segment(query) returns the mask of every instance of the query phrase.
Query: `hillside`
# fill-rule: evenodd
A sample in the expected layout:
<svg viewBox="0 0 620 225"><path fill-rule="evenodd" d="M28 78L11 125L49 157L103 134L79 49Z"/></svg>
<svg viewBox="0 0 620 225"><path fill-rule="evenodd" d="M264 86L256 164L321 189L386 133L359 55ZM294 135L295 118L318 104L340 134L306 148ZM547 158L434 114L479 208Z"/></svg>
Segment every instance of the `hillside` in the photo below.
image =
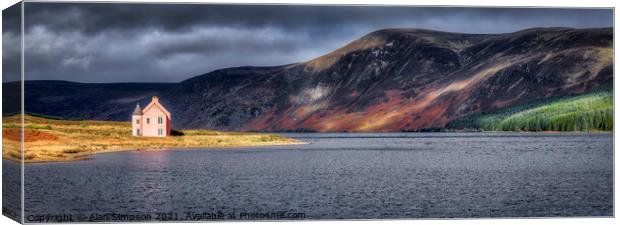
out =
<svg viewBox="0 0 620 225"><path fill-rule="evenodd" d="M613 94L611 90L606 90L577 96L561 98L543 102L520 106L516 106L490 113L473 115L450 122L447 126L448 129L473 129L489 131L613 131Z"/></svg>
<svg viewBox="0 0 620 225"><path fill-rule="evenodd" d="M87 121L74 121L50 119L26 115L24 119L24 141L25 149L24 156L25 162L66 161L84 159L89 155L105 152L148 149L177 148L202 148L225 147L252 146L294 144L302 143L292 139L270 134L265 134L234 132L224 132L204 130L180 130L181 135L162 138L156 137L132 137L131 132L131 124L127 122ZM19 142L21 137L20 126L20 117L18 116L3 117L3 152L3 159L20 160Z"/></svg>
<svg viewBox="0 0 620 225"><path fill-rule="evenodd" d="M503 34L465 34L416 29L390 29L375 31L335 51L309 61L274 67L244 67L221 69L174 84L155 86L147 83L141 91L133 87L118 88L114 85L70 83L70 91L60 90L62 86L44 82L26 82L26 111L65 118L94 119L127 121L136 102L147 103L150 95L157 94L173 115L173 127L187 129L207 129L253 131L271 131L366 132L413 131L428 128L444 127L449 121L478 113L495 111L499 109L554 97L587 93L604 85L611 84L613 79L613 28L582 29L562 28L537 28Z"/></svg>
<svg viewBox="0 0 620 225"><path fill-rule="evenodd" d="M136 102L145 99L149 99L154 95L159 95L165 90L175 85L170 83L113 83L107 84L87 83L89 84L60 81L29 81L25 83L25 102L27 111L36 114L55 116L70 119L75 119L128 121L131 115L131 110L126 109L126 107L135 107Z"/></svg>

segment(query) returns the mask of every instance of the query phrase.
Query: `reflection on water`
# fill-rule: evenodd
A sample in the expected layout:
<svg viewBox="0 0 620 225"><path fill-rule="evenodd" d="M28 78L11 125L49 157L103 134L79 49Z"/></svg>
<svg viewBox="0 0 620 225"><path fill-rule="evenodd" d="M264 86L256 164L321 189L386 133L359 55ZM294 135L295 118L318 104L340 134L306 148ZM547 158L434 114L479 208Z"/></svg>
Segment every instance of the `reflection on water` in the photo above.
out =
<svg viewBox="0 0 620 225"><path fill-rule="evenodd" d="M303 213L306 219L359 218L434 218L457 217L613 216L613 140L611 134L555 134L407 133L392 134L286 134L311 143L307 145L208 150L183 150L126 152L99 155L88 161L60 163L30 164L26 166L26 215L45 213L63 213L86 216L96 213L156 214L162 212L175 212L184 220L187 213L216 212L233 213L248 212L269 212Z"/></svg>

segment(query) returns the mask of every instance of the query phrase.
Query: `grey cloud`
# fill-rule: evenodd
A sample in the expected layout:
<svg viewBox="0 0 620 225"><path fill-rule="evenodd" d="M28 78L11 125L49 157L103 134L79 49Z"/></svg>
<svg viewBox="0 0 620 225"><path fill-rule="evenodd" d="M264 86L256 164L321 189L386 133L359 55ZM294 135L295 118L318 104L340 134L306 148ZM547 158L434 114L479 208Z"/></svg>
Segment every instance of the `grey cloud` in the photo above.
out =
<svg viewBox="0 0 620 225"><path fill-rule="evenodd" d="M135 81L176 82L217 69L235 66L253 65L262 66L287 64L308 60L326 53L377 29L400 27L410 27L469 33L496 33L511 32L526 28L555 26L576 27L605 27L613 25L613 10L607 9L488 8L328 6L276 5L250 5L130 4L87 3L26 3L26 79L54 79L87 82L124 82ZM17 26L4 26L3 40L15 38Z"/></svg>
<svg viewBox="0 0 620 225"><path fill-rule="evenodd" d="M21 60L21 46L20 48L21 40L21 33L20 29L21 25L21 7L18 3L2 11L2 16L3 20L2 27L3 32L2 43L3 50L2 59L2 76L3 81L13 81L20 80L21 76L21 70L20 66Z"/></svg>
<svg viewBox="0 0 620 225"><path fill-rule="evenodd" d="M323 27L357 24L363 24L373 26L383 26L403 21L414 23L418 21L434 21L457 22L462 25L468 25L467 21L493 20L497 23L509 23L513 26L534 26L541 21L553 20L556 24L576 27L598 25L602 22L610 26L612 15L610 9L580 9L562 8L558 9L538 8L485 8L425 7L353 6L255 5L227 5L207 4L197 5L179 4L175 5L141 4L55 4L29 3L25 9L29 18L28 24L45 24L56 29L72 29L77 27L87 32L98 32L109 29L134 29L138 27L156 27L174 31L200 25L226 24L228 26L255 27L260 26L275 26L290 29L305 29L316 26ZM478 32L476 27L455 27L453 31L460 30ZM505 28L499 27L484 29L501 31ZM48 20L59 15L64 15L55 21Z"/></svg>

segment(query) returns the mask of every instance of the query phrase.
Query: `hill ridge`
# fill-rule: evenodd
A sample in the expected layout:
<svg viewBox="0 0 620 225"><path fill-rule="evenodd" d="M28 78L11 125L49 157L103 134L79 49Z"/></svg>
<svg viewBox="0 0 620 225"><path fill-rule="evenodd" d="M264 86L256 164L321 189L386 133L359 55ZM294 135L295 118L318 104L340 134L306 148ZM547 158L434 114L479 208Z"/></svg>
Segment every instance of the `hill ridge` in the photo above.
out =
<svg viewBox="0 0 620 225"><path fill-rule="evenodd" d="M197 128L235 130L287 131L295 130L330 131L390 131L413 130L443 126L449 121L472 114L488 111L549 97L583 93L611 82L613 78L613 33L611 28L574 29L554 28L536 28L502 34L465 34L423 30L424 35L409 35L405 32L393 33L395 29L378 30L353 41L334 51L304 62L265 67L240 67L220 69L173 84L165 89L150 87L143 90L108 93L108 97L145 102L148 98L147 94L157 94L173 114L173 126L180 128ZM68 92L56 93L40 88L26 93L27 111L54 116L112 120L126 120L123 112L132 110L125 104L114 104L91 107L97 110L75 113L71 106L75 104L88 105L94 100L82 95L57 107L50 107L50 98L71 99L76 97ZM75 93L87 91L76 88ZM105 108L114 108L113 113ZM27 83L27 88L35 87Z"/></svg>

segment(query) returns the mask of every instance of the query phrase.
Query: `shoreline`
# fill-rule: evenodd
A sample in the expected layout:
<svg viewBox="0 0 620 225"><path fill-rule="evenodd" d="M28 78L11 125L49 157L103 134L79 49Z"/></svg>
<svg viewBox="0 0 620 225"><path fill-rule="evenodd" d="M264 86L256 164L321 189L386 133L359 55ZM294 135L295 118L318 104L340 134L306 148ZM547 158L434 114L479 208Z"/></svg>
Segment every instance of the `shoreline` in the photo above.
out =
<svg viewBox="0 0 620 225"><path fill-rule="evenodd" d="M336 134L348 136L370 136L400 134L404 137L416 137L467 134L476 136L481 135L495 136L508 135L538 136L557 135L596 135L613 134L613 130L573 131L483 131L464 130L415 132L334 132L318 133L310 132L288 133L272 133L234 132L211 130L182 130L183 135L164 137L136 137L132 135L130 122L54 120L26 115L22 126L20 116L3 117L3 158L20 163L66 162L89 159L90 155L106 153L129 151L178 149L194 149L237 148L309 144L300 140L306 135L319 137L323 134ZM23 150L19 147L23 145Z"/></svg>
<svg viewBox="0 0 620 225"><path fill-rule="evenodd" d="M400 134L413 134L417 133L421 134L442 133L524 133L522 134L530 133L534 134L539 133L548 134L552 134L559 133L557 134L565 133L590 134L605 133L609 133L613 134L615 131L474 131L463 130L459 131L447 131L425 132L402 131L396 132L383 132L379 131L373 132L274 132L269 134L277 134L275 135L282 134Z"/></svg>
<svg viewBox="0 0 620 225"><path fill-rule="evenodd" d="M38 160L30 161L24 160L23 163L26 164L53 163L73 162L78 161L84 161L91 160L90 156L94 156L102 154L118 153L125 152L129 152L136 151L134 152L147 151L166 151L177 150L200 151L206 151L220 149L233 149L237 148L258 147L300 145L311 144L307 142L297 141L299 142L283 143L276 143L261 145L240 145L218 146L209 146L181 147L181 148L173 146L169 147L146 148L120 149L116 150L114 149L110 149L99 151L93 152L89 152L77 153L74 158L63 160ZM22 163L22 161L12 158L4 157L1 159L17 163Z"/></svg>
<svg viewBox="0 0 620 225"><path fill-rule="evenodd" d="M294 138L271 133L234 132L211 130L181 130L182 135L162 137L136 137L132 135L130 122L54 120L25 114L23 125L20 116L3 117L3 158L20 163L55 162L72 161L88 159L89 155L113 152L130 151L137 151L145 149L198 148L246 147L257 146L301 144L304 143Z"/></svg>
<svg viewBox="0 0 620 225"><path fill-rule="evenodd" d="M137 148L111 149L103 149L99 151L81 152L73 154L71 158L67 158L55 160L24 160L23 164L54 163L73 162L90 160L92 156L103 154L126 152L134 151L138 152L143 151L163 151L176 150L199 151L203 151L227 149L237 149L255 147L286 146L305 145L311 143L298 140L292 137L283 136L281 136L295 141L289 142L282 142L259 144L245 144L235 145L213 146L173 146ZM590 134L594 135L603 134L613 134L613 131L591 131L587 132L583 131L541 131L537 132L527 131L520 132L514 131L482 131L472 132L463 131L459 132L373 132L328 132L316 133L306 132L294 133L295 134L370 134L405 134L418 133L422 134L437 133L442 133L451 134L462 133L481 134L485 133L492 134L517 134L532 135L539 134L543 135L550 134L567 134L586 135ZM8 157L3 157L4 160L11 161L17 163L22 163L22 161ZM270 134L287 134L285 133L267 133ZM293 132L288 132L288 134L292 134Z"/></svg>
<svg viewBox="0 0 620 225"><path fill-rule="evenodd" d="M577 130L573 131L542 130L543 131L526 131L504 130L487 130L465 129L449 129L439 128L445 130L438 130L434 131L430 130L426 131L369 131L330 131L326 132L310 131L268 131L270 132L250 131L257 134L301 134L305 133L312 134L318 134L341 133L361 134L372 133L613 133L613 130L591 130L581 131Z"/></svg>

